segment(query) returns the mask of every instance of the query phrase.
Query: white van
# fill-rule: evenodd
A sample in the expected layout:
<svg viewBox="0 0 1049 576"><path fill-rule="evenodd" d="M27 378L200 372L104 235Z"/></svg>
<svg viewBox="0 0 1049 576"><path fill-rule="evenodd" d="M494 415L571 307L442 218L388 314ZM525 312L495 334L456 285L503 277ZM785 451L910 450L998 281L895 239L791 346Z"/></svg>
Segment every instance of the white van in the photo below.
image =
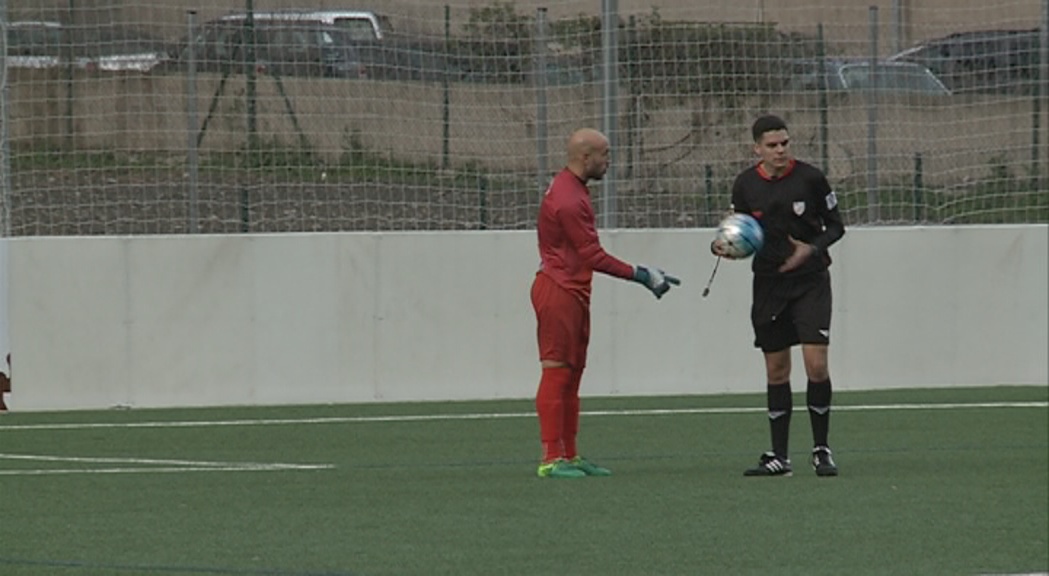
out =
<svg viewBox="0 0 1049 576"><path fill-rule="evenodd" d="M370 11L348 10L315 10L289 9L289 10L258 12L253 16L258 19L283 20L314 21L340 28L346 32L350 41L357 42L368 42L381 41L391 29L388 17ZM242 13L226 16L224 20L237 19L242 19L246 16Z"/></svg>
<svg viewBox="0 0 1049 576"><path fill-rule="evenodd" d="M311 16L347 31L353 41L382 41L384 36L392 30L388 17L369 11L355 11L322 10L309 12Z"/></svg>

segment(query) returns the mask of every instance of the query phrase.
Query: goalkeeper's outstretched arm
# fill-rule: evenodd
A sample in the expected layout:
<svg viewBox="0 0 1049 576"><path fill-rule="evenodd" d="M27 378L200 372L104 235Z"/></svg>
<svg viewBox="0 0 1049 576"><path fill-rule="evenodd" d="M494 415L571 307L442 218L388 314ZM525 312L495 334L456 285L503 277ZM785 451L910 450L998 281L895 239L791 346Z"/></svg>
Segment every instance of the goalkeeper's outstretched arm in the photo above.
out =
<svg viewBox="0 0 1049 576"><path fill-rule="evenodd" d="M575 214L576 222L567 223L563 226L581 258L592 270L616 277L637 282L649 289L657 298L661 298L674 285L680 285L680 281L677 277L667 274L662 270L641 265L631 265L606 252L601 246L594 222L593 212L584 203ZM562 219L567 216L562 213Z"/></svg>

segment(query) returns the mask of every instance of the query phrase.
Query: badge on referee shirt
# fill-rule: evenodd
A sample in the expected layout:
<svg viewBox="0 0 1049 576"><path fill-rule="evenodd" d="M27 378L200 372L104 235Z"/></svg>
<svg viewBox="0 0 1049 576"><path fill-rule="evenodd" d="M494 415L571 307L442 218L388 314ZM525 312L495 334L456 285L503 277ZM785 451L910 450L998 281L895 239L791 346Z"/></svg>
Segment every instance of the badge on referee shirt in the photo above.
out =
<svg viewBox="0 0 1049 576"><path fill-rule="evenodd" d="M827 208L828 210L832 210L836 207L838 202L837 199L836 194L832 189L825 197Z"/></svg>
<svg viewBox="0 0 1049 576"><path fill-rule="evenodd" d="M805 201L794 201L793 204L793 209L794 213L798 216L802 216L805 211Z"/></svg>

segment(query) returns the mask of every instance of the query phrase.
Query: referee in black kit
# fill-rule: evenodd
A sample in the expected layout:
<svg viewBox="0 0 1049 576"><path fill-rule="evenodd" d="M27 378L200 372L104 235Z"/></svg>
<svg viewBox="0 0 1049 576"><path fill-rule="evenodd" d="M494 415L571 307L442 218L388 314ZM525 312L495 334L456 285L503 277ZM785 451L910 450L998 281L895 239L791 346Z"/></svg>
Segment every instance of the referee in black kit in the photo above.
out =
<svg viewBox="0 0 1049 576"><path fill-rule="evenodd" d="M763 226L765 237L764 247L753 257L752 269L754 274L751 319L755 335L755 344L764 354L767 377L767 402L773 450L763 453L757 465L745 471L745 476L791 476L792 468L788 450L790 423L793 406L791 384L791 348L800 342L808 381L806 397L813 435L812 464L818 476L836 476L838 471L828 444L829 421L832 391L828 367L828 355L832 302L828 248L843 236L845 231L835 195L823 173L815 167L792 157L787 126L779 116L768 115L757 118L752 127L754 149L761 161L737 175L732 191L732 210L754 216ZM713 254L726 257L723 246L716 240L711 247Z"/></svg>

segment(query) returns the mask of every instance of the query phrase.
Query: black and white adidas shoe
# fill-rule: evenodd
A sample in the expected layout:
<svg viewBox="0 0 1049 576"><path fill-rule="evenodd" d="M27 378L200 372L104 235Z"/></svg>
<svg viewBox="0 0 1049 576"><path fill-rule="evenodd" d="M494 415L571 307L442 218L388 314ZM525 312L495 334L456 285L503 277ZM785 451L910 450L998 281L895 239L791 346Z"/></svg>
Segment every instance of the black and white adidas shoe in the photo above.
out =
<svg viewBox="0 0 1049 576"><path fill-rule="evenodd" d="M762 454L758 463L755 467L745 470L744 476L792 476L792 466L790 460L777 457L774 452L770 451Z"/></svg>
<svg viewBox="0 0 1049 576"><path fill-rule="evenodd" d="M828 446L818 446L813 449L812 456L812 465L817 475L823 477L834 476L838 476L838 469L832 458L832 453Z"/></svg>

